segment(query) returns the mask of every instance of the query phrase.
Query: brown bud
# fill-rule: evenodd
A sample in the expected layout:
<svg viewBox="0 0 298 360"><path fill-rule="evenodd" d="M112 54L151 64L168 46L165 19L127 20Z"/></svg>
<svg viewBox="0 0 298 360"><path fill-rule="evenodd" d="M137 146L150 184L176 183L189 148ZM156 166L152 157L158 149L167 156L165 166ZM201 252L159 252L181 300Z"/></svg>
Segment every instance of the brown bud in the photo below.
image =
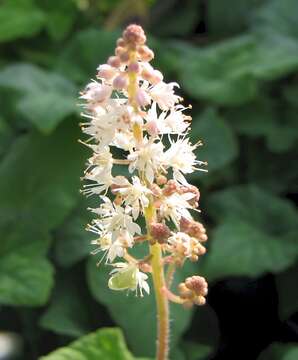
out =
<svg viewBox="0 0 298 360"><path fill-rule="evenodd" d="M141 26L135 24L131 24L133 25L129 25L124 31L123 34L123 38L125 42L131 45L141 45L145 43L146 41L146 36Z"/></svg>
<svg viewBox="0 0 298 360"><path fill-rule="evenodd" d="M125 45L125 42L123 38L119 38L116 43L117 45L117 46L121 47L125 47L126 43Z"/></svg>
<svg viewBox="0 0 298 360"><path fill-rule="evenodd" d="M171 232L168 226L162 223L151 223L150 228L150 232L153 238L155 239L161 244L165 243L171 234Z"/></svg>
<svg viewBox="0 0 298 360"><path fill-rule="evenodd" d="M190 276L192 277L188 277L185 281L185 285L188 289L193 291L196 295L205 296L207 295L208 289L208 285L204 277L198 276Z"/></svg>
<svg viewBox="0 0 298 360"><path fill-rule="evenodd" d="M165 196L169 196L176 192L179 187L178 183L173 180L169 180L166 185L165 185L163 189L163 193Z"/></svg>
<svg viewBox="0 0 298 360"><path fill-rule="evenodd" d="M138 48L138 53L142 61L147 62L151 61L154 57L154 55L153 51L146 46L145 45Z"/></svg>

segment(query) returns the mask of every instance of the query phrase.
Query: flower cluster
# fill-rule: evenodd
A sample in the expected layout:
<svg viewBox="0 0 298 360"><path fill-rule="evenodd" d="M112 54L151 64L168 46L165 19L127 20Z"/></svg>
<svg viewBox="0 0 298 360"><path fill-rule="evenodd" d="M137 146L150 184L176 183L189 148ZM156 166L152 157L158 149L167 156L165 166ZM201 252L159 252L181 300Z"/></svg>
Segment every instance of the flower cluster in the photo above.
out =
<svg viewBox="0 0 298 360"><path fill-rule="evenodd" d="M130 249L136 244L147 242L150 246L157 244L161 247L163 255L163 266L181 267L186 260L195 261L207 251L203 245L207 238L204 226L193 219L193 215L198 209L200 194L199 190L187 182L185 175L201 169L205 163L197 160L194 152L201 143L191 144L187 136L190 129L191 117L183 112L189 108L180 105L182 98L175 93L178 83L165 83L161 72L153 68L149 62L155 57L153 51L147 47L143 29L137 25L129 25L117 43L115 54L108 59L107 63L99 66L96 79L89 83L81 94L86 122L81 124L82 130L89 137L85 143L94 153L88 160L84 176L87 181L82 190L86 195L96 195L100 201L99 207L91 210L97 216L87 228L98 236L92 243L97 246L93 253L102 252L106 262L111 264L113 268L108 284L111 289L118 290L132 289L143 295L143 291L149 293L146 272L151 273L151 258L135 259L130 253ZM180 302L202 304L207 291L205 286L199 295L189 296L192 290L180 292ZM139 221L143 217L146 221L146 232L142 232ZM115 174L120 165L127 172L126 176Z"/></svg>

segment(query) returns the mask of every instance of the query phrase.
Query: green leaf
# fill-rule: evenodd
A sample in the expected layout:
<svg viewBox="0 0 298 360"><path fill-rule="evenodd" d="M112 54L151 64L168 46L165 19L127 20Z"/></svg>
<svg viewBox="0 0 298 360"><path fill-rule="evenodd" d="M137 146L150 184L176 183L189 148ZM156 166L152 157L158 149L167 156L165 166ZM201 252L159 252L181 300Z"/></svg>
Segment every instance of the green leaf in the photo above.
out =
<svg viewBox="0 0 298 360"><path fill-rule="evenodd" d="M213 232L211 241L211 249L205 263L205 270L209 279L215 280L229 276L245 275L253 277L269 272L278 273L293 264L297 258L298 252L298 245L296 241L298 230L297 212L294 206L289 202L252 186L239 186L212 195L209 204L209 214L213 215L220 223Z"/></svg>
<svg viewBox="0 0 298 360"><path fill-rule="evenodd" d="M284 152L290 150L295 144L298 138L298 123L297 121L296 110L290 108L266 98L262 98L257 101L238 107L233 108L228 110L225 117L230 120L234 128L241 134L247 135L251 137L265 137L268 149L276 153Z"/></svg>
<svg viewBox="0 0 298 360"><path fill-rule="evenodd" d="M149 356L153 356L155 351L156 331L156 315L154 294L147 295L142 298L138 298L132 293L128 294L125 292L113 291L108 288L108 274L112 268L102 265L99 269L96 265L97 259L93 257L89 259L87 267L87 277L90 289L95 299L107 307L114 321L121 326L125 333L128 343L136 355ZM179 339L187 327L191 319L192 311L186 310L181 305L171 304L171 345L173 350ZM180 270L175 278L175 283L173 288L186 277ZM147 331L140 331L140 323L137 321L132 321L132 319L141 319L141 327ZM151 285L151 290L153 293L153 288ZM187 272L187 269L182 270ZM189 265L193 268L192 264Z"/></svg>
<svg viewBox="0 0 298 360"><path fill-rule="evenodd" d="M238 105L250 101L258 96L261 82L265 80L274 80L286 75L297 69L298 65L298 43L294 42L288 38L282 37L278 34L270 36L262 31L245 34L209 47L200 49L192 49L181 56L180 61L180 80L183 86L190 96L200 99L212 101L218 104L231 105Z"/></svg>
<svg viewBox="0 0 298 360"><path fill-rule="evenodd" d="M20 38L26 37L30 37L38 33L42 28L44 24L45 18L44 13L39 9L35 6L31 0L14 0L8 1L1 5L0 18L0 42L5 42L14 40Z"/></svg>
<svg viewBox="0 0 298 360"><path fill-rule="evenodd" d="M282 320L286 320L293 314L298 311L298 298L297 277L297 273L298 267L296 263L296 266L292 267L284 272L276 276L276 287L277 285L279 304L278 302L279 312L279 316Z"/></svg>
<svg viewBox="0 0 298 360"><path fill-rule="evenodd" d="M64 276L59 274L58 282L54 290L51 302L45 313L42 316L40 320L40 325L44 328L52 331L58 334L71 336L74 337L79 337L89 332L91 327L89 313L83 298L82 297L79 289L73 281L73 278L69 276Z"/></svg>
<svg viewBox="0 0 298 360"><path fill-rule="evenodd" d="M72 0L66 0L62 1L56 0L38 0L38 2L41 7L47 15L45 25L46 29L51 37L55 40L62 40L67 36L71 29L78 14L77 9L76 3Z"/></svg>
<svg viewBox="0 0 298 360"><path fill-rule="evenodd" d="M277 0L272 0L265 3L259 10L256 11L253 19L252 26L256 27L267 33L270 35L277 33L278 34L292 40L297 41L298 37L298 31L297 20L296 15L298 11L298 5L297 1L293 0L285 0L281 1Z"/></svg>
<svg viewBox="0 0 298 360"><path fill-rule="evenodd" d="M68 78L85 85L87 79L94 78L96 73L96 69L98 65L106 62L109 56L111 56L114 52L115 45L116 41L119 36L119 32L110 32L102 30L89 29L80 32L76 34L59 57L57 64L57 69Z"/></svg>
<svg viewBox="0 0 298 360"><path fill-rule="evenodd" d="M24 219L20 219L16 225L13 218L6 218L6 221L2 216L0 226L0 234L1 238L0 247L0 255L1 259L0 266L0 303L5 305L28 306L39 306L45 304L48 299L53 283L53 268L45 256L50 243L50 238L48 233L40 228L37 224L31 224Z"/></svg>
<svg viewBox="0 0 298 360"><path fill-rule="evenodd" d="M262 352L258 358L258 360L296 360L298 356L298 347L296 343L291 344L273 343L266 349Z"/></svg>
<svg viewBox="0 0 298 360"><path fill-rule="evenodd" d="M234 160L238 154L238 145L237 140L232 130L222 117L220 117L216 111L212 108L208 109L202 114L192 120L192 127L191 136L194 141L202 140L204 145L198 149L198 156L200 160L208 162L208 171L211 171L219 169L225 166Z"/></svg>
<svg viewBox="0 0 298 360"><path fill-rule="evenodd" d="M53 352L46 356L41 356L40 360L95 360L131 360L135 359L127 349L122 335L119 329L104 328L83 337L72 343L67 347L61 348Z"/></svg>
<svg viewBox="0 0 298 360"><path fill-rule="evenodd" d="M79 133L76 125L68 121L61 126L50 136L42 136L36 132L26 135L20 136L11 147L9 152L2 162L0 169L0 212L15 219L16 223L28 219L34 219L35 223L51 230L61 224L72 209L76 206L79 199L79 193L80 183L79 178L83 170L83 164L86 154L83 147L77 143Z"/></svg>
<svg viewBox="0 0 298 360"><path fill-rule="evenodd" d="M20 94L20 98L17 102L17 109L25 118L31 122L42 132L46 134L52 132L61 121L67 116L77 111L75 104L77 96L75 87L72 83L61 75L45 71L33 65L27 64L15 64L7 67L0 72L0 87L6 88L10 90L14 90Z"/></svg>
<svg viewBox="0 0 298 360"><path fill-rule="evenodd" d="M207 6L207 21L208 33L222 37L243 31L248 28L249 24L249 20L252 13L256 6L265 1L263 0L223 0L219 1L215 0L209 0ZM233 11L226 11L227 7L233 9ZM222 14L225 13L225 16Z"/></svg>
<svg viewBox="0 0 298 360"><path fill-rule="evenodd" d="M210 46L204 49L199 49L188 52L181 57L181 67L179 73L180 79L182 86L192 97L215 102L221 104L239 104L248 101L256 96L258 87L256 80L248 69L249 64L252 60L251 58L255 51L256 44L253 36L242 36L217 45Z"/></svg>
<svg viewBox="0 0 298 360"><path fill-rule="evenodd" d="M92 219L91 213L87 209L87 201L82 201L79 207L75 209L56 232L55 251L55 257L61 267L69 267L81 260L93 250L91 246L91 240L95 237L84 228Z"/></svg>
<svg viewBox="0 0 298 360"><path fill-rule="evenodd" d="M203 360L207 359L210 355L212 351L212 349L209 345L199 344L189 341L185 341L182 346L182 350L183 349L186 356L186 360Z"/></svg>

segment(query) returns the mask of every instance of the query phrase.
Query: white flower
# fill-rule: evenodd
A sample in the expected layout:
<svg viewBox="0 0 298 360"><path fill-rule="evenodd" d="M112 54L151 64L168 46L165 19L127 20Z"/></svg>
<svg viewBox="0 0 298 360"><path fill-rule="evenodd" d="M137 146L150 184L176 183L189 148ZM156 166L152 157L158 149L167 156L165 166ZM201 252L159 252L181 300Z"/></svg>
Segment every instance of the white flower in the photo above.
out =
<svg viewBox="0 0 298 360"><path fill-rule="evenodd" d="M84 178L93 182L94 183L84 185L83 193L88 196L94 194L100 194L104 191L107 191L110 186L111 186L113 177L111 173L113 164L113 159L109 147L104 147L99 153L97 147L92 145L90 146L94 151L94 155L88 159L88 166L84 174Z"/></svg>
<svg viewBox="0 0 298 360"><path fill-rule="evenodd" d="M191 237L187 234L183 232L176 232L178 233L173 233L171 234L173 235L168 238L168 244L175 249L183 249L183 255L186 257L191 257L193 254L193 250L195 246L198 242L197 240Z"/></svg>
<svg viewBox="0 0 298 360"><path fill-rule="evenodd" d="M179 228L179 224L181 217L183 217L189 220L192 220L192 217L188 209L192 209L192 207L188 201L194 197L194 193L187 193L181 194L175 193L171 195L164 197L163 201L162 201L159 209L161 217L163 217L168 220L172 220L176 227Z"/></svg>
<svg viewBox="0 0 298 360"><path fill-rule="evenodd" d="M127 263L120 262L112 265L116 268L109 273L113 276L109 279L108 285L110 289L119 291L124 290L129 290L136 291L136 293L140 292L140 296L143 297L143 290L148 294L150 293L150 289L147 281L148 277L145 273L141 272L136 264L131 263Z"/></svg>
<svg viewBox="0 0 298 360"><path fill-rule="evenodd" d="M132 139L131 130L129 132L131 107L126 104L126 100L122 99L111 99L102 107L98 108L94 115L83 115L91 120L87 123L82 124L82 131L90 136L89 141L93 140L102 147L109 145L112 145L123 148L121 144L125 144L123 149L127 150L127 143ZM117 139L119 133L127 137L126 141Z"/></svg>
<svg viewBox="0 0 298 360"><path fill-rule="evenodd" d="M105 196L101 196L101 199L105 202L99 206L101 207L94 209L90 210L100 216L100 218L94 220L94 224L90 230L103 236L106 234L111 233L113 243L120 235L123 230L127 230L130 235L133 236L137 233L137 234L141 234L141 230L138 224L134 223L132 217L129 213L132 210L129 206L125 209L118 205L113 204L110 199Z"/></svg>
<svg viewBox="0 0 298 360"><path fill-rule="evenodd" d="M149 90L150 96L152 97L153 101L157 102L157 103L161 110L167 110L171 108L178 102L181 100L181 97L175 94L174 91L174 87L179 87L178 83L173 82L168 84L161 81L156 85L152 87Z"/></svg>
<svg viewBox="0 0 298 360"><path fill-rule="evenodd" d="M160 141L156 143L148 140L144 137L143 143L140 147L131 152L128 156L127 159L131 161L129 168L129 172L132 173L136 169L140 171L140 172L144 172L145 176L151 184L154 180L154 176L155 172L157 172L161 165L161 161L163 154L163 145Z"/></svg>
<svg viewBox="0 0 298 360"><path fill-rule="evenodd" d="M110 262L110 263L114 261L116 257L124 257L125 249L132 247L134 242L133 236L126 230L122 230L119 234L119 237L113 242L111 233L106 234L91 242L94 245L98 245L98 248L91 252L94 255L101 251L104 252L104 255L100 262L106 255L106 262ZM90 230L95 232L92 229Z"/></svg>
<svg viewBox="0 0 298 360"><path fill-rule="evenodd" d="M153 102L146 115L145 114L145 118L147 122L146 127L148 128L152 127L152 123L157 129L157 133L162 134L183 134L188 127L190 124L185 121L188 117L182 113L185 108L179 104L171 109L170 112L166 111L161 112L159 116L156 107L156 102Z"/></svg>
<svg viewBox="0 0 298 360"><path fill-rule="evenodd" d="M161 122L160 127L160 132L163 134L169 133L174 134L180 134L184 133L189 126L189 124L185 120L189 118L182 113L182 111L186 109L181 105L177 105L171 109L169 114L165 117L163 122Z"/></svg>
<svg viewBox="0 0 298 360"><path fill-rule="evenodd" d="M119 194L124 198L124 202L126 206L130 206L132 210L132 215L135 221L137 219L141 211L148 207L149 203L148 195L152 193L146 186L142 185L140 179L136 176L132 177L132 184L124 177L114 177L114 184L120 186L116 190L118 194Z"/></svg>
<svg viewBox="0 0 298 360"><path fill-rule="evenodd" d="M112 93L113 88L109 85L101 84L95 81L92 81L92 82L88 84L80 97L82 99L86 100L88 103L88 109L93 110L96 106L104 104L110 97Z"/></svg>
<svg viewBox="0 0 298 360"><path fill-rule="evenodd" d="M172 167L173 169L173 177L175 180L184 184L188 184L184 177L181 173L191 173L196 170L202 170L197 167L197 165L205 164L197 159L193 151L197 148L198 144L192 145L189 141L189 139L182 138L178 138L175 143L170 137L170 146L168 150L164 153L163 160L163 164L165 168Z"/></svg>

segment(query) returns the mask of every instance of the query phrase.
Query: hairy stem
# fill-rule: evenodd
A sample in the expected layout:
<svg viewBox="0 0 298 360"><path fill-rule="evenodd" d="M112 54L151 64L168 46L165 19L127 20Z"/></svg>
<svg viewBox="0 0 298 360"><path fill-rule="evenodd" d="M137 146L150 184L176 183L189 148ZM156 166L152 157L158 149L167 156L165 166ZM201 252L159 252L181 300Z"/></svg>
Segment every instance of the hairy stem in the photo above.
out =
<svg viewBox="0 0 298 360"><path fill-rule="evenodd" d="M155 292L156 303L157 311L157 332L158 334L157 343L156 360L167 360L169 351L169 303L168 299L165 295L164 290L166 287L166 283L164 271L164 267L162 253L161 245L157 242L150 246L151 262L153 283ZM151 203L145 211L145 215L148 231L149 233L149 225L151 221L155 219L155 211L154 207Z"/></svg>
<svg viewBox="0 0 298 360"><path fill-rule="evenodd" d="M157 309L158 333L157 345L157 349L156 360L168 360L169 344L169 306L167 298L162 290L166 285L165 281L164 270L162 262L162 253L160 244L156 243L156 244L150 246L150 252L152 256L151 264L152 268L152 274L155 293Z"/></svg>

